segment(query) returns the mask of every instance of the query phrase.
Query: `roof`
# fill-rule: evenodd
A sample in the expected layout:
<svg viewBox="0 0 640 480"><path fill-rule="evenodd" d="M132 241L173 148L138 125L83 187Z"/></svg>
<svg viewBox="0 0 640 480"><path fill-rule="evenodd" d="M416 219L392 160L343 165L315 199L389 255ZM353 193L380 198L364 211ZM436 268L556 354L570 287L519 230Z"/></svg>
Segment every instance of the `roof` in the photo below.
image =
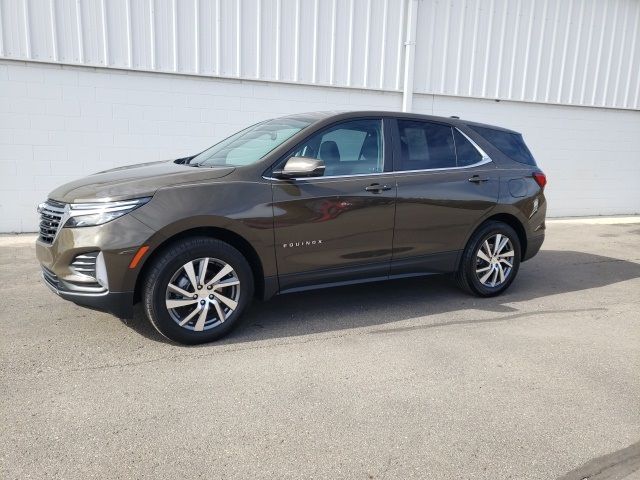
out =
<svg viewBox="0 0 640 480"><path fill-rule="evenodd" d="M329 120L333 117L337 120L343 120L358 117L381 116L387 116L405 118L449 124L455 126L465 126L489 128L514 133L519 133L509 129L498 126L455 118L429 115L414 113L379 110L360 110L358 111L320 111L288 115L281 118L289 118L301 120L313 123Z"/></svg>

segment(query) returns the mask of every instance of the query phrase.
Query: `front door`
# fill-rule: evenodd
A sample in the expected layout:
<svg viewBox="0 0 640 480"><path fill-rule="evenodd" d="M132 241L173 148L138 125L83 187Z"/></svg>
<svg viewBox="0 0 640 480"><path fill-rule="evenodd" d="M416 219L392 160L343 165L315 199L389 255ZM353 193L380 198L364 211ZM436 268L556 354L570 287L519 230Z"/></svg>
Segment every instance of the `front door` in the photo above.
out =
<svg viewBox="0 0 640 480"><path fill-rule="evenodd" d="M320 177L273 181L273 202L276 257L281 291L300 289L321 284L358 281L367 278L387 278L392 250L396 188L391 172L385 172L385 163L391 148L385 140L383 120L379 118L367 118L340 122L314 134L299 145L282 163L292 156L303 156L322 159L325 165L324 175Z"/></svg>
<svg viewBox="0 0 640 480"><path fill-rule="evenodd" d="M499 176L494 164L472 141L456 128L443 124L405 119L399 119L393 136L398 153L395 166L398 195L396 210L393 263L391 274L448 272L455 269L458 256L463 249L471 228L496 204L499 192Z"/></svg>

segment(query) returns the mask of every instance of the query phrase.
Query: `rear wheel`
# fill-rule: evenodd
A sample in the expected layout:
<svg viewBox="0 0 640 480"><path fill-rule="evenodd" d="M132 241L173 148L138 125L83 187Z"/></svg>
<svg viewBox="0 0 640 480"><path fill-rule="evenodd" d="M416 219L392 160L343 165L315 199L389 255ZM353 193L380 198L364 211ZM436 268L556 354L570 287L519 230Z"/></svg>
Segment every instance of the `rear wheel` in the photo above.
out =
<svg viewBox="0 0 640 480"><path fill-rule="evenodd" d="M491 221L483 225L473 234L464 251L456 279L459 286L470 293L483 297L495 296L505 291L512 283L518 271L521 257L521 248L519 239L513 228L503 222Z"/></svg>
<svg viewBox="0 0 640 480"><path fill-rule="evenodd" d="M253 278L251 268L241 253L231 246L219 240L202 237L197 237L180 241L160 254L155 260L145 280L143 295L144 306L148 319L161 334L177 342L188 344L194 344L212 341L228 333L233 327L253 296Z"/></svg>

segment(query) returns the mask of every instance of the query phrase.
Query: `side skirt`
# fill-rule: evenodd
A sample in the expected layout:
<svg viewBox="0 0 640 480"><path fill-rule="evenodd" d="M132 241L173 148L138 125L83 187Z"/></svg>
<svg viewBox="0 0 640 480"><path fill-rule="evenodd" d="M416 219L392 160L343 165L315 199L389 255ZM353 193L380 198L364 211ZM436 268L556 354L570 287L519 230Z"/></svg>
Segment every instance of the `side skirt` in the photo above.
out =
<svg viewBox="0 0 640 480"><path fill-rule="evenodd" d="M456 271L458 267L458 262L462 251L456 249L455 251L445 252L434 254L392 260L390 274L392 277L396 275L425 275L443 273L451 273Z"/></svg>
<svg viewBox="0 0 640 480"><path fill-rule="evenodd" d="M397 260L393 260L389 263L368 265L346 268L322 270L282 276L279 278L280 286L278 294L282 294L342 286L383 281L387 280L434 275L454 272L457 268L460 251L453 251L436 254ZM265 300L272 296L265 295ZM273 293L273 286L269 291Z"/></svg>

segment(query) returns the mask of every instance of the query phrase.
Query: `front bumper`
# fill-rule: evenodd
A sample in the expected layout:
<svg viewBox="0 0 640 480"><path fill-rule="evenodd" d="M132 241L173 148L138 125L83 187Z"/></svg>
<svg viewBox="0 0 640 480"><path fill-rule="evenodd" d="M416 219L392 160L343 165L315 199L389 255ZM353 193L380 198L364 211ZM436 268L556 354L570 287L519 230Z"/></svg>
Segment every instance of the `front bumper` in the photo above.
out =
<svg viewBox="0 0 640 480"><path fill-rule="evenodd" d="M126 215L100 226L76 228L61 228L52 243L45 243L39 238L36 242L36 256L42 268L44 283L55 293L61 297L82 306L111 313L122 318L130 318L132 314L137 277L143 265L143 261L134 269L130 269L129 265L137 250L144 244L149 245L152 249L156 246L150 240L154 232L131 215ZM82 268L87 264L74 265L79 256L91 257L97 253L101 256L104 268L101 282L96 282L98 262L96 258L96 272L86 273Z"/></svg>
<svg viewBox="0 0 640 480"><path fill-rule="evenodd" d="M45 267L43 267L42 279L46 286L55 294L80 306L86 307L95 310L111 313L119 318L130 319L133 315L133 310L134 292L112 292L106 291L98 293L90 293L71 291L65 282L60 280L56 275Z"/></svg>

